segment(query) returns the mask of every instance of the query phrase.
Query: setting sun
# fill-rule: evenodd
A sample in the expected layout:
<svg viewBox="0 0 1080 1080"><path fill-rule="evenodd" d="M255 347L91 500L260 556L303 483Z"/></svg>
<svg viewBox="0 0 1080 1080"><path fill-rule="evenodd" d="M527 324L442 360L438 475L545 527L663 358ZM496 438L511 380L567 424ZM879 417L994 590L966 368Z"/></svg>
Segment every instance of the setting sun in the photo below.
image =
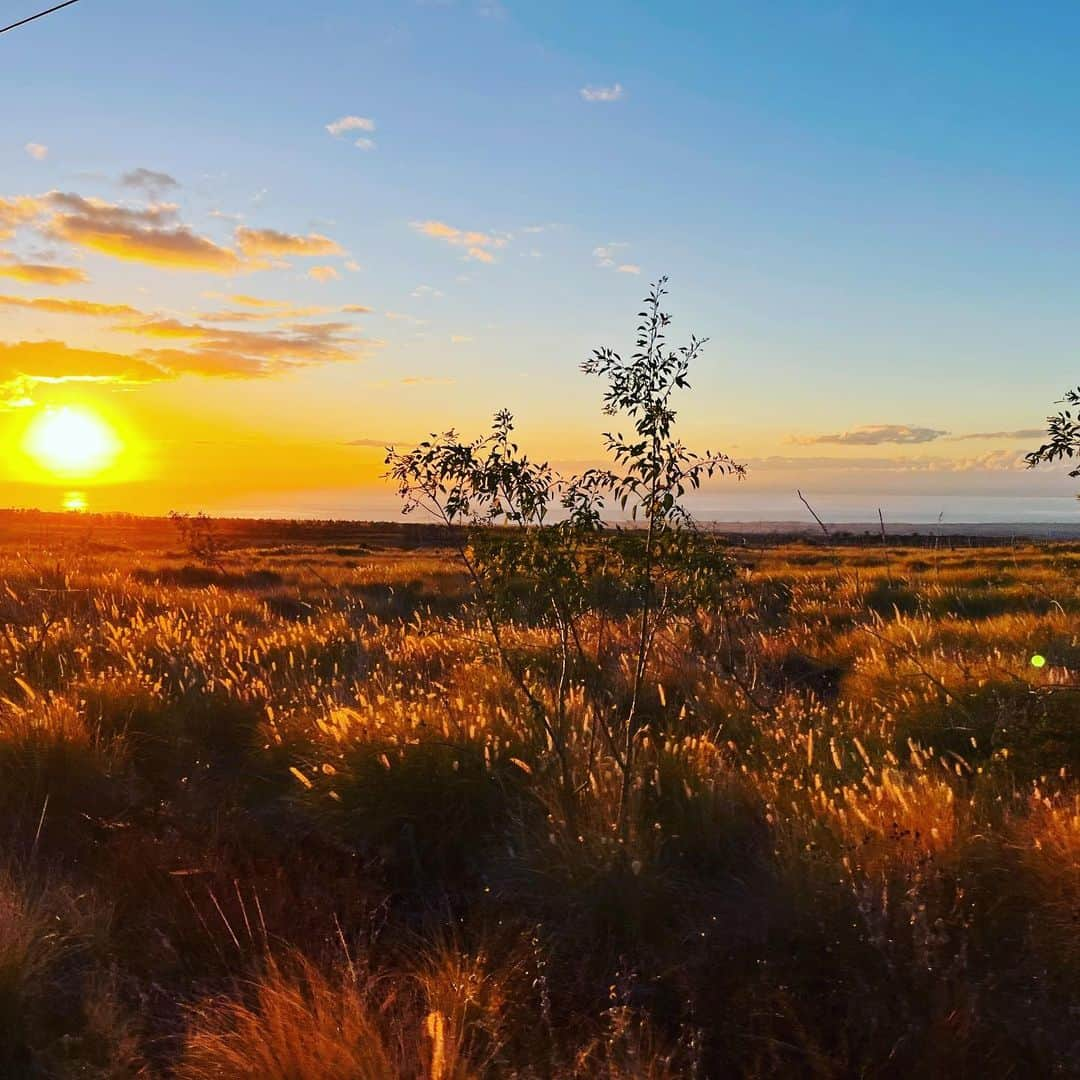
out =
<svg viewBox="0 0 1080 1080"><path fill-rule="evenodd" d="M121 447L120 441L114 430L98 416L84 409L65 406L45 411L30 426L25 437L25 447L30 456L42 467L59 476L92 476L104 470L116 459Z"/></svg>

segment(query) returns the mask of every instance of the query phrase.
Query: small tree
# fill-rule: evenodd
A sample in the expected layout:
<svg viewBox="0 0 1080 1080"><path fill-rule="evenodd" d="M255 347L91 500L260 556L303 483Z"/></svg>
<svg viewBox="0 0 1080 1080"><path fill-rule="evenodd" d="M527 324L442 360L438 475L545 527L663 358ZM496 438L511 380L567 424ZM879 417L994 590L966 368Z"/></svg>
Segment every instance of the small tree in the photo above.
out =
<svg viewBox="0 0 1080 1080"><path fill-rule="evenodd" d="M496 415L490 435L464 443L453 429L402 454L388 447L386 464L407 512L423 510L456 530L459 556L472 579L479 608L500 661L528 705L535 727L559 762L564 810L572 822L577 794L588 781L600 748L591 742L584 761L574 762L566 701L573 685L580 685L588 695L605 750L620 771L619 829L626 835L640 736L644 727L642 703L658 635L682 616L718 604L734 568L716 538L698 530L682 499L716 473L741 476L745 470L724 453L693 453L674 435L673 393L689 388L688 372L706 342L692 337L687 346L669 350L665 340L671 317L661 309L667 279L661 279L650 289L637 331L635 351L627 361L608 347L596 350L581 369L605 380L604 413L630 421L632 434L606 432L603 437L612 465L563 478L546 463L531 462L513 440L513 416L505 410ZM633 618L631 682L624 695L605 674L605 630L618 612ZM509 628L520 619L553 631L558 662L553 686L537 676L536 656L508 644ZM628 512L639 527L612 530L603 526L602 511L612 504Z"/></svg>
<svg viewBox="0 0 1080 1080"><path fill-rule="evenodd" d="M1036 450L1026 456L1028 467L1033 468L1042 463L1052 463L1058 460L1070 459L1080 455L1080 412L1074 420L1071 410L1063 410L1047 418L1048 432L1048 441ZM1068 391L1065 396L1059 403L1080 406L1080 386L1076 389ZM1069 476L1074 477L1080 476L1080 465L1070 471Z"/></svg>
<svg viewBox="0 0 1080 1080"><path fill-rule="evenodd" d="M192 515L171 510L168 517L176 528L188 554L204 566L216 569L221 568L222 545L211 518L203 512Z"/></svg>

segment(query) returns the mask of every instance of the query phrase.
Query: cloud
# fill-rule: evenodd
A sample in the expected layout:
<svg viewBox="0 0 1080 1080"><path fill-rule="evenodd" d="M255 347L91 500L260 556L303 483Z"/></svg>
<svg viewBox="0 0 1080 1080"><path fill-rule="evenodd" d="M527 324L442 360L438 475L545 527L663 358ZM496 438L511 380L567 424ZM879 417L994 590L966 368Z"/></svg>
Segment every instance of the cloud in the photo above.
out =
<svg viewBox="0 0 1080 1080"><path fill-rule="evenodd" d="M950 441L984 440L1028 440L1042 438L1046 433L1044 429L1034 428L1030 429L1021 429L1009 431L983 432L965 434L952 436Z"/></svg>
<svg viewBox="0 0 1080 1080"><path fill-rule="evenodd" d="M410 386L417 385L453 385L456 380L452 378L428 376L407 376L400 380L401 384Z"/></svg>
<svg viewBox="0 0 1080 1080"><path fill-rule="evenodd" d="M137 190L152 198L156 198L165 191L180 187L179 182L168 173L143 168L137 168L124 173L120 178L119 182L122 186Z"/></svg>
<svg viewBox="0 0 1080 1080"><path fill-rule="evenodd" d="M868 446L887 444L921 444L931 442L948 435L947 431L915 426L891 424L861 426L851 431L814 436L796 437L791 441L804 445L822 444Z"/></svg>
<svg viewBox="0 0 1080 1080"><path fill-rule="evenodd" d="M126 304L107 304L68 298L29 298L0 295L0 307L13 307L44 311L50 313L97 317L122 317L139 315L138 310Z"/></svg>
<svg viewBox="0 0 1080 1080"><path fill-rule="evenodd" d="M174 374L195 374L212 377L263 378L321 364L357 361L367 356L380 343L358 336L352 323L336 322L290 325L280 329L256 331L213 327L171 319L149 319L115 328L145 338L184 341L185 345L143 348L137 355Z"/></svg>
<svg viewBox="0 0 1080 1080"><path fill-rule="evenodd" d="M204 322L258 322L287 319L298 319L329 314L335 310L344 310L321 305L295 306L286 303L281 306L254 310L226 309L210 312L199 313L198 318Z"/></svg>
<svg viewBox="0 0 1080 1080"><path fill-rule="evenodd" d="M132 383L141 383L159 380L167 376L160 367L141 357L107 351L73 348L62 342L45 340L10 343L0 343L0 383L8 384L17 381L36 383L55 383L69 381L90 381Z"/></svg>
<svg viewBox="0 0 1080 1080"><path fill-rule="evenodd" d="M410 295L418 298L428 296L435 298L443 297L444 293L440 290L425 284L417 286Z"/></svg>
<svg viewBox="0 0 1080 1080"><path fill-rule="evenodd" d="M326 282L332 280L337 279L341 276L335 267L328 265L319 265L309 269L307 276L312 279L319 282Z"/></svg>
<svg viewBox="0 0 1080 1080"><path fill-rule="evenodd" d="M33 284L55 286L74 284L85 282L89 279L84 271L75 267L46 264L30 264L17 262L0 263L0 277L6 277Z"/></svg>
<svg viewBox="0 0 1080 1080"><path fill-rule="evenodd" d="M326 129L333 137L339 137L347 131L360 130L373 133L376 129L375 122L369 118L352 115L347 115L326 125Z"/></svg>
<svg viewBox="0 0 1080 1080"><path fill-rule="evenodd" d="M349 115L340 118L326 125L326 129L334 138L339 138L347 132L354 131L374 132L376 128L375 122L371 118ZM354 141L354 145L363 150L372 150L376 148L376 142L368 136L359 136Z"/></svg>
<svg viewBox="0 0 1080 1080"><path fill-rule="evenodd" d="M637 264L633 264L628 263L624 264L621 264L616 267L616 271L620 273L635 274L640 274L642 268Z"/></svg>
<svg viewBox="0 0 1080 1080"><path fill-rule="evenodd" d="M619 101L624 97L624 88L617 82L610 86L597 86L587 85L580 90L580 95L585 102L596 103L607 103Z"/></svg>
<svg viewBox="0 0 1080 1080"><path fill-rule="evenodd" d="M24 149L29 156L38 161L43 161L47 156L49 151L46 145L34 142L30 142L25 145Z"/></svg>
<svg viewBox="0 0 1080 1080"><path fill-rule="evenodd" d="M263 257L302 256L317 256L341 254L341 249L335 241L319 233L312 233L305 236L291 234L272 229L257 229L238 227L235 234L238 247L245 256L254 259Z"/></svg>
<svg viewBox="0 0 1080 1080"><path fill-rule="evenodd" d="M39 199L23 196L9 199L0 198L0 238L6 238L11 236L15 228L32 220L43 212L43 207Z"/></svg>
<svg viewBox="0 0 1080 1080"><path fill-rule="evenodd" d="M343 445L358 447L368 447L384 449L388 446L396 445L407 440L385 440L365 438L346 441Z"/></svg>
<svg viewBox="0 0 1080 1080"><path fill-rule="evenodd" d="M339 312L353 314L370 314L373 309L364 305L354 304L340 306Z"/></svg>
<svg viewBox="0 0 1080 1080"><path fill-rule="evenodd" d="M53 212L45 231L54 238L123 260L142 262L166 269L231 274L246 268L236 252L195 233L189 226L177 222L176 207L168 204L153 204L143 209L135 209L69 193L54 192L45 197Z"/></svg>
<svg viewBox="0 0 1080 1080"><path fill-rule="evenodd" d="M925 455L912 457L838 457L826 456L816 457L774 456L752 459L746 463L754 475L760 476L762 472L779 471L796 473L815 472L883 472L937 474L1021 470L1026 466L1023 450L996 450L975 457L963 458L933 457Z"/></svg>
<svg viewBox="0 0 1080 1080"><path fill-rule="evenodd" d="M422 234L466 249L466 258L487 263L495 262L491 250L504 247L510 239L505 235L463 230L435 219L410 223L412 228Z"/></svg>
<svg viewBox="0 0 1080 1080"><path fill-rule="evenodd" d="M598 267L607 269L613 268L620 272L626 272L631 273L640 272L640 268L623 270L623 267L631 267L635 265L627 263L617 264L619 250L630 246L625 242L608 242L593 249L592 254Z"/></svg>
<svg viewBox="0 0 1080 1080"><path fill-rule="evenodd" d="M248 294L230 294L223 297L233 303L254 308L286 308L290 306L290 301L285 301L258 297ZM203 294L213 298L221 298L221 294Z"/></svg>
<svg viewBox="0 0 1080 1080"><path fill-rule="evenodd" d="M359 337L350 323L332 322L312 325L298 324L275 330L256 332L185 323L174 319L150 318L117 326L117 330L152 340L175 341L182 344L144 347L129 353L71 347L62 342L49 340L0 343L0 402L9 407L34 403L29 395L36 384L81 381L141 384L188 375L240 378L261 378L284 374L307 366L360 360L380 343Z"/></svg>
<svg viewBox="0 0 1080 1080"><path fill-rule="evenodd" d="M450 340L451 344L461 344L473 342L473 337L466 335L451 335Z"/></svg>

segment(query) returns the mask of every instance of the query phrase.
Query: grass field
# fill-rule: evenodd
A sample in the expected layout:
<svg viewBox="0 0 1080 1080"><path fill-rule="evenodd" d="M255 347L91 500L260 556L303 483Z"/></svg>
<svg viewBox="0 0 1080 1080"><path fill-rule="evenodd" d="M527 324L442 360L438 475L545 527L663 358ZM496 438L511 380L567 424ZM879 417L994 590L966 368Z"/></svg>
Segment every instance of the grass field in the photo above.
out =
<svg viewBox="0 0 1080 1080"><path fill-rule="evenodd" d="M296 1079L385 1077L1074 1076L1080 1047L1080 546L781 542L732 547L740 570L725 617L683 621L659 643L629 837L615 830L616 779L604 765L587 695L571 693L572 754L591 761L572 828L561 808L555 765L465 605L468 583L445 548L446 534L417 527L252 523L222 527L214 560L195 562L169 522L10 514L0 523L0 1076ZM549 641L522 624L513 633L543 666Z"/></svg>

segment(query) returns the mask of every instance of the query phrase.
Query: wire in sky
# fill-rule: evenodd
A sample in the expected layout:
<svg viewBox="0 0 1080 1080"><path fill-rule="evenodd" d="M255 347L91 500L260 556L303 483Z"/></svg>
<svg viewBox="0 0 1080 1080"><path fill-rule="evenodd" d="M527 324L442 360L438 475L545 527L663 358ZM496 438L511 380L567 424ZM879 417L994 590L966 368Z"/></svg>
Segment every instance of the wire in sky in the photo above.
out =
<svg viewBox="0 0 1080 1080"><path fill-rule="evenodd" d="M47 15L78 2L78 0L65 0L65 2L56 5L48 9L8 25L0 28L0 34L1 34Z"/></svg>

